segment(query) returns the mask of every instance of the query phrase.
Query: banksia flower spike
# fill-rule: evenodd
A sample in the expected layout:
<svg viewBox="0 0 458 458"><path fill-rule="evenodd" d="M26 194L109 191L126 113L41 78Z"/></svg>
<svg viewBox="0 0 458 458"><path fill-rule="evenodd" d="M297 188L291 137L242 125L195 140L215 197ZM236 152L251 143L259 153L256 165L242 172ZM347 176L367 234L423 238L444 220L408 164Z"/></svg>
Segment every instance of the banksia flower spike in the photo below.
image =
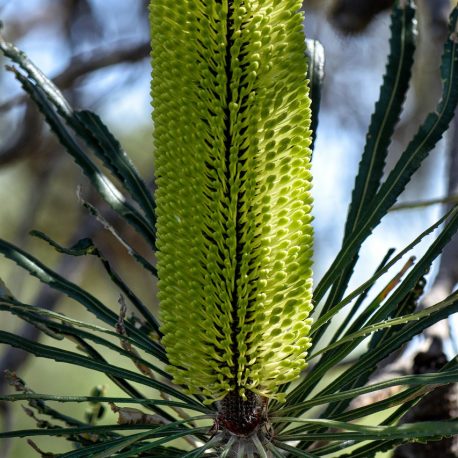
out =
<svg viewBox="0 0 458 458"><path fill-rule="evenodd" d="M309 339L312 281L312 253L310 148L310 105L306 76L305 44L299 0L282 0L152 0L151 5L153 76L152 88L155 135L155 167L157 182L157 234L159 289L163 338L175 383L185 385L189 392L201 395L209 402L237 397L245 403L255 398L281 398L279 386L296 378L304 368Z"/></svg>

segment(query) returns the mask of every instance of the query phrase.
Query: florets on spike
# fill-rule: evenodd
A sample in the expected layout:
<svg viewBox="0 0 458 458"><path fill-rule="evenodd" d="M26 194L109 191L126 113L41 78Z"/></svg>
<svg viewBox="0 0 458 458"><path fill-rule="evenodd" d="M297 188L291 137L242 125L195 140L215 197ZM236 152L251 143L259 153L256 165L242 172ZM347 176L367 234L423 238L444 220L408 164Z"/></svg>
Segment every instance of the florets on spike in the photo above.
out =
<svg viewBox="0 0 458 458"><path fill-rule="evenodd" d="M296 378L304 368L309 339L312 281L312 255L310 145L310 115L300 0L151 0L153 78L152 87L155 134L155 156L159 293L165 345L175 383L186 385L190 392L201 394L210 402L221 399L234 391L245 400L247 390L263 397L281 397L277 392L279 386Z"/></svg>

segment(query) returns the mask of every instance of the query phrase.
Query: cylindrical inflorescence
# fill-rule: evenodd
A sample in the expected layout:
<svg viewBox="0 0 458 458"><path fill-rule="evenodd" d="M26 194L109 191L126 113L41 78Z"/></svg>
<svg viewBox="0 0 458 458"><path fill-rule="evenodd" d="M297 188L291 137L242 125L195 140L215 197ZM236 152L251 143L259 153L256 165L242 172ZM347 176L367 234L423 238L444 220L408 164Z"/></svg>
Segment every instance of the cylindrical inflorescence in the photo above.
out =
<svg viewBox="0 0 458 458"><path fill-rule="evenodd" d="M163 338L175 383L186 385L189 392L203 395L209 403L218 400L235 391L245 400L249 391L265 397L281 397L277 387L296 378L304 368L309 339L312 281L312 250L310 149L310 105L306 76L305 45L299 0L152 0L150 9L153 69L152 85L155 152L159 289Z"/></svg>

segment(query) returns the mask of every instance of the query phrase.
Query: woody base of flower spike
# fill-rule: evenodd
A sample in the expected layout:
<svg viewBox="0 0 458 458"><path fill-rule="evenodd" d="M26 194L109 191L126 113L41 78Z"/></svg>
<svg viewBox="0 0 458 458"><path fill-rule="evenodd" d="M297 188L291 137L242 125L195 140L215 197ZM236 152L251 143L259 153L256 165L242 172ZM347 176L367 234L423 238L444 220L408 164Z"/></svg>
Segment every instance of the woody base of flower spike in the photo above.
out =
<svg viewBox="0 0 458 458"><path fill-rule="evenodd" d="M219 451L221 456L228 458L250 455L248 456L265 456L265 445L271 441L272 433L267 414L268 398L261 396L250 391L246 392L245 400L237 391L231 391L223 400L218 403L218 413L211 431L214 433L215 440L221 444L224 444Z"/></svg>

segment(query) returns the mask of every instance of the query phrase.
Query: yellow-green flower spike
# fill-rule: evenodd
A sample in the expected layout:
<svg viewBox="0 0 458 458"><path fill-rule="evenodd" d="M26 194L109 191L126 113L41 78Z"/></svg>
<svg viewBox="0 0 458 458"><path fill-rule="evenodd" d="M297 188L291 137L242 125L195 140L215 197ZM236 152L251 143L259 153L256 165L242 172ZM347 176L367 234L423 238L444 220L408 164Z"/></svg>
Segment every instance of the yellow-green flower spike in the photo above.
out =
<svg viewBox="0 0 458 458"><path fill-rule="evenodd" d="M190 393L203 395L208 402L222 399L231 391L244 398L247 390L266 397L279 397L278 386L297 378L304 368L309 339L312 281L311 263L312 253L310 149L310 105L306 76L305 44L299 0L152 0L150 9L153 68L152 90L155 137L155 156L159 290L163 338L175 383L186 385Z"/></svg>

